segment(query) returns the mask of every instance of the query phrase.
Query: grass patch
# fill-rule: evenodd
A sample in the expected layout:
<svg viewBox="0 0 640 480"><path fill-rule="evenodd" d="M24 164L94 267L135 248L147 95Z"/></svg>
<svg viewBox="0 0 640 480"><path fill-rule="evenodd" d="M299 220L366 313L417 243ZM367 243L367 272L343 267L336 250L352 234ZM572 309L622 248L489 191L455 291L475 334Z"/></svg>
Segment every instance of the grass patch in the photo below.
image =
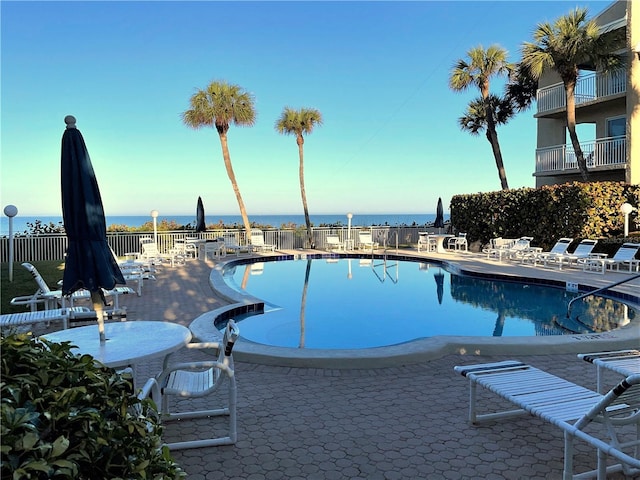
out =
<svg viewBox="0 0 640 480"><path fill-rule="evenodd" d="M10 300L15 297L34 294L37 290L37 285L30 272L19 263L14 263L13 268L13 281L9 282L8 262L4 262L0 264L0 313L17 313L29 310L24 306L14 306L10 305ZM54 291L58 287L57 282L63 278L64 262L59 260L50 261L30 262L34 265L50 288Z"/></svg>

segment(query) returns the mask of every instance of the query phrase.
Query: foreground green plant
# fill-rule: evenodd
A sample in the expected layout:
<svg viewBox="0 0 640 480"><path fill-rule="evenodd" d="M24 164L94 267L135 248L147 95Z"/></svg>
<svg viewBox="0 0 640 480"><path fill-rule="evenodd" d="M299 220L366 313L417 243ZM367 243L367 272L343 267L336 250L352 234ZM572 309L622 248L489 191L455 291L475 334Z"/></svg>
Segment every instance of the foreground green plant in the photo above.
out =
<svg viewBox="0 0 640 480"><path fill-rule="evenodd" d="M4 479L155 479L173 479L187 476L171 457L167 446L162 446L161 435L162 431L153 402L147 399L142 401L132 394L132 381L109 368L100 366L88 355L76 356L71 353L69 343L58 344L42 341L25 334L13 334L0 337L0 348L2 352L2 380L0 384L1 406L0 416L1 456L0 476Z"/></svg>

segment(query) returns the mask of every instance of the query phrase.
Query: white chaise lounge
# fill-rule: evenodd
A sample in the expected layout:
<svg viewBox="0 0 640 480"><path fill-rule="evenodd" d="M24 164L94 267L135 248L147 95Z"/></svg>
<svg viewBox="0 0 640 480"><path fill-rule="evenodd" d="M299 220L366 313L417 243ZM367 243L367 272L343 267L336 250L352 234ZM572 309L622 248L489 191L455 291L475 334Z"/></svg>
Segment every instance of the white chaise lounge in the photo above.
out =
<svg viewBox="0 0 640 480"><path fill-rule="evenodd" d="M341 251L339 250L345 251L345 243L340 240L338 234L327 234L326 238L326 242L327 250L330 251L336 250Z"/></svg>
<svg viewBox="0 0 640 480"><path fill-rule="evenodd" d="M573 264L577 264L578 260L588 258L592 255L592 252L598 241L593 239L583 239L572 253L550 255L542 257L542 260L545 267L550 266L557 265L559 270L562 270L563 265L571 266Z"/></svg>
<svg viewBox="0 0 640 480"><path fill-rule="evenodd" d="M379 242L373 240L373 236L372 231L368 230L364 231L358 231L359 239L359 248L364 250L369 248L372 252L379 247Z"/></svg>
<svg viewBox="0 0 640 480"><path fill-rule="evenodd" d="M528 413L560 428L564 433L565 450L563 480L573 479L573 445L576 438L586 442L598 451L598 468L594 471L599 479L605 480L607 472L621 471L630 476L640 474L640 459L638 455L640 424L640 375L635 374L627 377L607 393L603 395L521 362L511 360L494 363L480 364L454 367L455 371L469 379L470 393L469 419L472 424ZM478 384L515 405L517 409L479 415L476 410L477 388ZM632 440L619 436L620 430L628 426L635 427L635 433ZM607 455L617 459L621 464L607 467ZM591 428L595 422L602 423L601 428ZM623 443L619 438L625 438ZM579 474L586 477L585 473Z"/></svg>
<svg viewBox="0 0 640 480"><path fill-rule="evenodd" d="M85 320L95 318L95 312L85 307L79 307L70 307L38 311L34 311L4 314L0 315L0 327L7 328L33 324L61 321L65 330L69 327L69 318L81 318Z"/></svg>
<svg viewBox="0 0 640 480"><path fill-rule="evenodd" d="M629 274L640 270L640 259L636 259L636 255L640 248L640 243L624 243L616 252L612 258L586 258L578 260L578 264L582 265L583 271L590 272L595 272L603 274L608 270L623 271L620 267L626 267Z"/></svg>
<svg viewBox="0 0 640 480"><path fill-rule="evenodd" d="M254 250L264 252L268 251L275 252L275 245L271 244L265 243L263 230L258 229L251 229L251 244Z"/></svg>
<svg viewBox="0 0 640 480"><path fill-rule="evenodd" d="M534 252L529 255L523 255L522 258L523 263L528 261L532 261L535 266L538 262L543 263L548 260L561 255L566 255L569 247L573 241L574 238L564 237L559 239L558 239L554 246L549 251L545 252Z"/></svg>

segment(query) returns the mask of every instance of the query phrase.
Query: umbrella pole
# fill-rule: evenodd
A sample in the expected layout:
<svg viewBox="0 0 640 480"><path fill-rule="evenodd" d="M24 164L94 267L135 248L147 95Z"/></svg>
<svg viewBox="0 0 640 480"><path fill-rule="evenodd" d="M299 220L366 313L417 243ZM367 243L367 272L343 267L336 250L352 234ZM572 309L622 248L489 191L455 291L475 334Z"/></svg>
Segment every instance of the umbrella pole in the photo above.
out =
<svg viewBox="0 0 640 480"><path fill-rule="evenodd" d="M102 297L98 291L94 291L96 292L91 292L91 298L93 305L95 313L96 311L98 325L99 337L101 344L106 342L106 338L105 333L104 326L103 307L104 305Z"/></svg>

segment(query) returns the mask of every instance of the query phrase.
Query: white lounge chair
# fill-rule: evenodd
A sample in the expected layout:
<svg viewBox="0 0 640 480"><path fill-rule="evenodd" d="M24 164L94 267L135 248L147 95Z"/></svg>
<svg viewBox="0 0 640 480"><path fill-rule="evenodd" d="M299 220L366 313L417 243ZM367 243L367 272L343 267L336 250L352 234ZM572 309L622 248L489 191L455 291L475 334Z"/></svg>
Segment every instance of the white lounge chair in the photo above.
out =
<svg viewBox="0 0 640 480"><path fill-rule="evenodd" d="M120 260L112 248L110 247L113 256L117 263L126 282L136 282L137 287L136 292L138 296L142 296L142 289L144 280L156 280L154 273L156 272L156 268L152 261L134 260L132 259Z"/></svg>
<svg viewBox="0 0 640 480"><path fill-rule="evenodd" d="M593 250L598 241L590 239L583 239L576 248L574 252L565 254L550 255L542 258L544 266L557 265L559 270L562 270L562 266L565 265L570 266L576 263L579 259L588 258L592 255Z"/></svg>
<svg viewBox="0 0 640 480"><path fill-rule="evenodd" d="M61 306L64 307L68 299L71 307L75 306L75 302L81 300L89 300L91 297L90 291L83 289L78 290L69 296L63 296L61 290L51 290L36 268L31 264L26 262L21 265L28 270L32 275L38 286L38 290L34 296L41 301L46 310L55 309ZM114 297L114 304L113 311L120 311L119 302L119 296L134 293L132 289L128 287L116 287L110 290L102 290L105 297ZM30 310L34 311L33 303Z"/></svg>
<svg viewBox="0 0 640 480"><path fill-rule="evenodd" d="M244 246L239 244L235 234L223 234L223 240L225 248L225 251L230 251L236 254L238 257L242 251L249 253L251 252L251 246Z"/></svg>
<svg viewBox="0 0 640 480"><path fill-rule="evenodd" d="M62 321L64 330L68 328L70 318L79 318L86 319L95 318L95 313L88 308L75 306L76 307L69 307L38 311L34 311L14 313L0 315L0 327L5 328L18 327L23 325L27 325L41 323L47 323L57 321Z"/></svg>
<svg viewBox="0 0 640 480"><path fill-rule="evenodd" d="M60 302L67 299L62 299L62 292L58 290L52 291L37 269L31 263L25 262L20 264L30 272L38 288L34 294L29 296L22 296L13 298L10 303L13 305L29 305L31 311L36 311L39 304L46 310L56 309L61 306ZM69 298L70 306L74 306L74 302L78 300L85 300L90 298L90 292L83 290L75 291Z"/></svg>
<svg viewBox="0 0 640 480"><path fill-rule="evenodd" d="M235 444L237 439L236 414L236 385L232 350L239 333L238 328L230 319L220 342L192 343L185 347L191 350L216 350L218 359L171 364L169 355L165 360L163 370L156 378L149 379L139 395L140 399L151 395L157 405L161 405L161 418L166 420L195 418L225 415L229 417L228 435L219 437L177 442L168 444L170 450ZM182 406L190 402L184 398L193 397L202 397L216 394L226 382L227 384L227 393L221 397L226 398L226 404L204 410L176 412L172 411L169 402L169 396L180 397Z"/></svg>
<svg viewBox="0 0 640 480"><path fill-rule="evenodd" d="M638 456L640 417L640 375L631 375L604 395L593 391L528 365L514 361L454 367L455 371L470 379L470 398L469 419L472 424L528 413L560 428L564 433L564 463L563 480L573 479L573 466L574 440L577 438L586 442L598 451L598 467L596 471L598 479L605 479L608 472L620 470L627 475L637 475L640 471L640 460ZM480 415L476 413L477 384L514 404L518 409ZM634 440L622 442L619 437L620 429L628 425L636 425ZM622 463L611 468L606 466L607 455L613 457ZM605 425L600 429L590 428L596 421Z"/></svg>
<svg viewBox="0 0 640 480"><path fill-rule="evenodd" d="M326 242L327 250L330 251L336 250L341 251L339 250L345 251L345 243L340 240L338 234L327 234L326 238Z"/></svg>
<svg viewBox="0 0 640 480"><path fill-rule="evenodd" d="M616 252L612 258L584 258L577 261L582 267L584 272L594 272L604 274L607 269L619 271L622 266L627 267L629 273L640 270L640 260L635 258L637 253L640 249L640 243L624 243Z"/></svg>
<svg viewBox="0 0 640 480"><path fill-rule="evenodd" d="M153 265L161 264L165 261L169 261L172 267L178 262L185 258L181 257L180 253L176 251L165 253L160 252L156 243L152 241L150 242L145 242L141 243L141 249L140 260L148 262Z"/></svg>
<svg viewBox="0 0 640 480"><path fill-rule="evenodd" d="M265 243L263 230L258 229L251 229L251 244L254 250L263 252L268 251L275 252L275 245Z"/></svg>
<svg viewBox="0 0 640 480"><path fill-rule="evenodd" d="M531 247L531 242L534 237L524 236L516 240L516 241L511 247L507 249L506 254L506 259L518 260L521 256L530 254L532 252L540 252L542 248L535 248Z"/></svg>
<svg viewBox="0 0 640 480"><path fill-rule="evenodd" d="M593 364L596 368L597 377L597 391L602 393L604 384L604 377L605 371L613 372L619 377L626 377L633 374L640 374L640 351L636 350L619 350L615 351L595 352L578 354L578 358Z"/></svg>
<svg viewBox="0 0 640 480"><path fill-rule="evenodd" d="M534 252L529 255L523 255L522 259L523 263L528 261L532 261L535 266L539 262L543 263L556 256L561 255L566 255L568 248L573 241L574 238L564 237L559 239L558 239L554 246L547 252Z"/></svg>
<svg viewBox="0 0 640 480"><path fill-rule="evenodd" d="M368 230L364 231L358 231L359 239L359 249L365 249L370 248L372 252L379 247L379 242L374 241L372 235L372 231Z"/></svg>

